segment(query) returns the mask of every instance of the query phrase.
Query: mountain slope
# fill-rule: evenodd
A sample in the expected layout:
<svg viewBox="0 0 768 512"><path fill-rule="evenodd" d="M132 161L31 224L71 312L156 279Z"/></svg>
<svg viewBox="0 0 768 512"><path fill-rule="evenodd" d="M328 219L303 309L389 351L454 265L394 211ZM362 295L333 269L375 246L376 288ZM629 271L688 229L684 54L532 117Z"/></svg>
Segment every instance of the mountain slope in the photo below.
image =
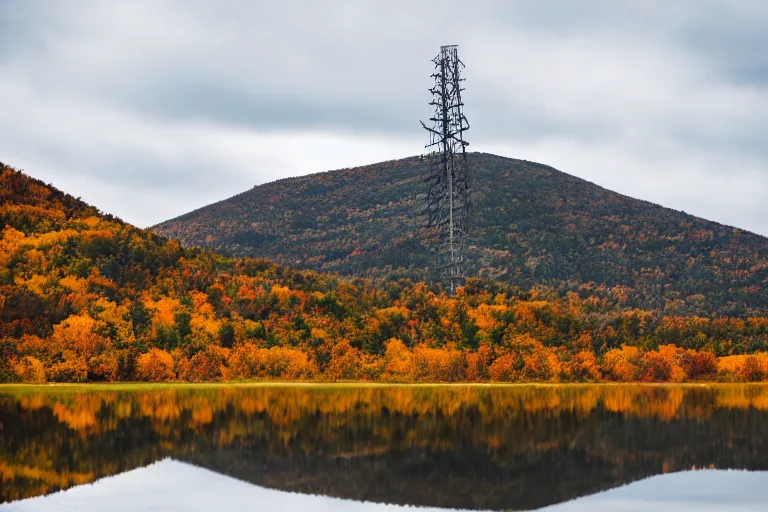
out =
<svg viewBox="0 0 768 512"><path fill-rule="evenodd" d="M687 379L762 380L768 376L768 315L753 315L749 318L684 316L657 309L642 311L627 307L626 289L581 285L576 293L560 294L542 285L528 291L495 280L473 279L454 297L447 297L422 283L404 279L382 282L280 267L265 259L228 259L205 249L188 248L125 223L16 170L0 166L0 381L170 380L297 379L416 381L577 381L610 380L679 381Z"/></svg>
<svg viewBox="0 0 768 512"><path fill-rule="evenodd" d="M765 309L768 302L768 238L618 194L544 165L473 152L469 156L474 190L473 274L505 281L526 288L538 283L568 290L590 282L616 289L625 306L658 309L680 314L726 314L749 315ZM425 162L416 157L271 182L155 226L154 232L179 240L183 245L210 247L226 255L268 257L281 264L354 275L401 275L428 280L431 257L424 242L423 220L417 216Z"/></svg>

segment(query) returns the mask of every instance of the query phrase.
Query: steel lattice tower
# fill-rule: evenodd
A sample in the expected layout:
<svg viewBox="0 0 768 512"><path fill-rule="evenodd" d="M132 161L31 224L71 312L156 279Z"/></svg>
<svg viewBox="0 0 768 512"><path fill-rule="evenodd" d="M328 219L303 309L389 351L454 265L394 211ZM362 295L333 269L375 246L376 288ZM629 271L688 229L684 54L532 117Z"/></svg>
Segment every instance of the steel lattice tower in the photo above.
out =
<svg viewBox="0 0 768 512"><path fill-rule="evenodd" d="M429 119L431 126L421 122L422 126L429 132L429 143L425 147L430 150L428 158L427 192L425 210L429 227L438 238L436 266L440 279L444 281L451 295L464 283L467 260L466 249L470 217L470 188L469 173L466 156L466 147L469 143L464 140L464 133L470 127L464 114L461 94L465 89L461 87L463 63L458 57L458 45L441 46L440 52L433 60L435 72L431 75L434 79L434 86L428 90L434 95L430 103L434 108L434 115Z"/></svg>

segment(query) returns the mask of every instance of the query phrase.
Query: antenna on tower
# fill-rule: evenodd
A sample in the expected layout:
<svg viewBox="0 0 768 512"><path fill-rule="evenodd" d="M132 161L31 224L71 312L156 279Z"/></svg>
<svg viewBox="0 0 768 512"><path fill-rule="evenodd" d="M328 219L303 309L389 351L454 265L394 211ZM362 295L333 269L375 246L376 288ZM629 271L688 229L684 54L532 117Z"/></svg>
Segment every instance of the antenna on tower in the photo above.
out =
<svg viewBox="0 0 768 512"><path fill-rule="evenodd" d="M467 260L466 249L470 217L470 182L465 148L470 144L464 140L464 132L469 129L469 124L464 114L461 94L465 89L460 86L464 80L460 74L465 65L458 57L458 45L441 46L439 54L434 58L434 86L428 90L434 95L430 103L434 108L433 117L429 118L430 126L421 121L422 127L429 132L429 143L424 147L428 149L428 174L425 180L428 188L424 208L428 227L438 239L436 265L439 277L447 285L450 296L464 283Z"/></svg>

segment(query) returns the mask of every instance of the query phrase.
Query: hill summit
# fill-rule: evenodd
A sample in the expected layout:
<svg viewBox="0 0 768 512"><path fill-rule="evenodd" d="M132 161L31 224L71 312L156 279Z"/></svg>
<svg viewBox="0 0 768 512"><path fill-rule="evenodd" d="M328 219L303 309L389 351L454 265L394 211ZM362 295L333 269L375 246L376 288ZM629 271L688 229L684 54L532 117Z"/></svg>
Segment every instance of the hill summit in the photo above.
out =
<svg viewBox="0 0 768 512"><path fill-rule="evenodd" d="M768 238L613 192L545 165L480 153L468 154L472 178L474 210L471 247L472 275L503 281L525 288L541 284L564 291L586 286L611 289L627 307L662 310L676 314L704 314L749 315L763 310L768 302ZM183 245L208 247L229 256L260 256L288 266L362 276L410 277L417 280L428 279L432 257L425 242L424 222L418 215L426 163L420 156L271 182L152 227L154 232L180 241Z"/></svg>

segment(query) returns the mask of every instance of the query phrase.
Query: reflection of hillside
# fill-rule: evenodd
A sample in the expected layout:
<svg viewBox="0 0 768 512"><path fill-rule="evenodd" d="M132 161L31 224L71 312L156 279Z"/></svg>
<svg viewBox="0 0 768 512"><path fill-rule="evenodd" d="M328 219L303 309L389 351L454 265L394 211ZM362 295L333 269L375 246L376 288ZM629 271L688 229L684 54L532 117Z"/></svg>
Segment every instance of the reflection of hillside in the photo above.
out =
<svg viewBox="0 0 768 512"><path fill-rule="evenodd" d="M497 388L458 387L442 388L369 388L333 389L233 387L196 390L173 389L147 392L71 393L0 397L0 418L3 433L0 443L0 498L7 500L44 493L142 465L169 455L267 487L356 499L435 506L479 508L537 507L570 499L658 473L699 466L759 469L768 467L764 459L768 413L768 387L744 386L670 388L634 386L570 386Z"/></svg>
<svg viewBox="0 0 768 512"><path fill-rule="evenodd" d="M390 503L458 508L500 509L505 508L537 508L608 489L659 473L712 464L716 467L762 469L768 468L760 449L763 443L761 422L766 420L766 414L744 410L734 417L732 411L718 411L707 423L693 419L668 421L617 416L608 418L597 412L579 422L566 415L545 422L540 426L551 431L554 438L548 446L522 447L504 444L494 448L459 437L442 449L422 446L379 453L377 447L362 448L357 455L322 449L310 452L290 446L276 453L263 444L246 444L234 450L213 450L177 454L189 462L263 486L297 492ZM522 421L509 425L510 432L526 428Z"/></svg>
<svg viewBox="0 0 768 512"><path fill-rule="evenodd" d="M533 508L596 492L629 481L616 477L616 469L605 464L600 459L586 460L583 452L556 450L540 453L519 454L489 463L486 452L480 448L435 452L417 449L412 451L390 453L385 456L364 456L345 460L314 454L295 453L284 458L256 451L244 453L237 451L196 453L185 456L185 460L256 484L282 490L360 500L411 505L474 509ZM632 480L654 473L634 467Z"/></svg>

